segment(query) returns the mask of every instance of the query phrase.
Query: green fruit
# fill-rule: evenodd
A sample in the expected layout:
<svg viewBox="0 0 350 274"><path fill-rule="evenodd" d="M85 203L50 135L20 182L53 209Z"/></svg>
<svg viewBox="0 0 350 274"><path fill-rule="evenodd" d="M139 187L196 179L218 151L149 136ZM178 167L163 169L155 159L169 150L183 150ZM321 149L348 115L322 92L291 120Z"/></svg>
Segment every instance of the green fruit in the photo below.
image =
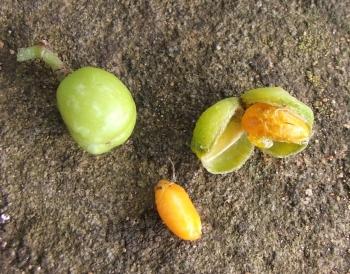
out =
<svg viewBox="0 0 350 274"><path fill-rule="evenodd" d="M106 152L115 147L122 144L128 139L132 132L136 122L136 107L133 99L129 91L121 81L112 74L101 69L92 67L85 67L75 71L67 76L60 84L57 91L57 102L59 111L73 139L85 150L93 154L100 154Z"/></svg>
<svg viewBox="0 0 350 274"><path fill-rule="evenodd" d="M240 122L243 112L243 110L237 98L232 97L220 101L213 105L203 112L196 123L191 144L191 149L201 161L203 165L210 173L217 174L221 174L231 172L238 169L244 164L251 154L253 150L253 146L248 140L241 126Z"/></svg>
<svg viewBox="0 0 350 274"><path fill-rule="evenodd" d="M241 99L246 109L253 104L259 103L263 103L268 104L273 106L282 107L286 108L292 111L298 115L303 119L310 129L310 133L312 132L312 128L314 119L313 111L306 105L291 95L286 91L279 87L269 87L265 88L261 88L250 90L244 93L241 97ZM264 152L272 156L276 157L281 158L293 155L301 151L306 148L307 142L301 144L281 142L274 142L271 148L260 149Z"/></svg>
<svg viewBox="0 0 350 274"><path fill-rule="evenodd" d="M90 67L81 68L66 76L70 70L49 47L48 42L43 40L37 45L25 48L19 48L16 59L20 62L31 60L40 59L46 63L56 74L59 80L62 80L57 91L57 100L58 108L64 121L74 140L83 148L87 151L93 154L101 154L125 142L131 134L136 122L136 107L133 99L129 91L119 79L112 74L101 69Z"/></svg>

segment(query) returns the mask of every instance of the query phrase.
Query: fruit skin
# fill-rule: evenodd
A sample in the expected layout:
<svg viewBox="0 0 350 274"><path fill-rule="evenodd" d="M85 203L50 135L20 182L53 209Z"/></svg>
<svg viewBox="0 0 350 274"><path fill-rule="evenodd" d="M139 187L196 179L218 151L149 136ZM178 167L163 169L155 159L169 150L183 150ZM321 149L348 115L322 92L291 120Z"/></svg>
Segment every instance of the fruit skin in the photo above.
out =
<svg viewBox="0 0 350 274"><path fill-rule="evenodd" d="M129 91L123 83L114 75L102 69L91 67L85 67L77 70L67 76L60 84L57 91L57 103L59 111L73 139L85 150L93 154L99 154L104 153L126 141L133 131L136 121L136 105Z"/></svg>
<svg viewBox="0 0 350 274"><path fill-rule="evenodd" d="M240 97L245 107L248 108L252 105L258 103L264 103L273 106L286 108L298 115L299 117L303 118L310 130L310 134L309 139L311 138L314 119L314 115L312 110L306 105L291 95L286 91L280 87L268 87L264 88L259 88L247 91ZM305 149L307 145L309 140L307 140L300 144L290 143L277 141L273 142L272 147L263 149L261 148L262 151L274 157L281 158L287 157L295 154L300 152Z"/></svg>
<svg viewBox="0 0 350 274"><path fill-rule="evenodd" d="M239 102L237 98L231 97L232 98L227 98L220 101L211 106L203 112L197 121L195 127L191 144L191 148L194 153L200 158L208 152L209 152L216 140L224 131L232 118L238 109L242 110L241 109Z"/></svg>
<svg viewBox="0 0 350 274"><path fill-rule="evenodd" d="M170 231L183 240L198 240L201 236L201 221L198 213L187 193L182 187L173 182L163 179L162 178L155 187L155 201L157 210L161 218Z"/></svg>
<svg viewBox="0 0 350 274"><path fill-rule="evenodd" d="M227 149L218 157L208 162L205 158L202 158L202 163L205 168L209 172L213 174L226 174L237 170L241 168L249 158L254 150L254 146L250 143L245 133L240 135L238 140L234 143Z"/></svg>
<svg viewBox="0 0 350 274"><path fill-rule="evenodd" d="M238 98L232 97L221 100L211 106L202 113L196 123L192 138L191 149L201 161L206 170L213 174L225 174L239 169L248 159L253 152L254 146L248 140L244 132L240 121L243 113L243 109L240 104Z"/></svg>

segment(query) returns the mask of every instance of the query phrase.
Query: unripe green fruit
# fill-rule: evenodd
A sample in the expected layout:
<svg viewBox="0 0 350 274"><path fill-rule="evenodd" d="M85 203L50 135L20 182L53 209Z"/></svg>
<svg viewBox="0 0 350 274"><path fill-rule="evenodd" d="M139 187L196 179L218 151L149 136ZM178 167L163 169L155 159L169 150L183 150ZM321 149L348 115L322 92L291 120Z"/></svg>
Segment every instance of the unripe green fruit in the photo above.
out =
<svg viewBox="0 0 350 274"><path fill-rule="evenodd" d="M102 69L91 67L85 67L68 74L69 70L54 52L49 49L47 41L42 41L40 44L18 50L17 59L20 62L37 59L43 60L47 65L51 67L61 81L57 91L57 102L59 111L70 133L75 141L85 150L93 154L99 154L104 153L115 147L124 143L130 136L134 128L136 121L136 108L135 103L129 91L121 81L114 75Z"/></svg>
<svg viewBox="0 0 350 274"><path fill-rule="evenodd" d="M133 99L129 91L121 81L112 74L101 69L92 67L84 67L73 72L63 79L58 88L57 93L57 102L59 111L70 133L75 141L85 150L93 154L101 154L123 143L130 137L136 122L136 107Z"/></svg>

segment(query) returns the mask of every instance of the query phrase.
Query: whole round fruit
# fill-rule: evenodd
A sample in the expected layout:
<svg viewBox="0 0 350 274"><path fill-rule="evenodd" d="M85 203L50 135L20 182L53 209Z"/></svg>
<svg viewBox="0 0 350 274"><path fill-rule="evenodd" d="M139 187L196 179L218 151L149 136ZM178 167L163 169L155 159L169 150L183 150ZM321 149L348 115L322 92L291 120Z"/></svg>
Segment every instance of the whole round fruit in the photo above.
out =
<svg viewBox="0 0 350 274"><path fill-rule="evenodd" d="M101 154L125 142L131 134L135 125L136 119L136 107L133 99L129 91L121 81L112 74L101 69L92 67L85 67L75 71L67 76L60 84L57 91L57 100L58 108L67 127L74 140L83 148L87 151L93 154Z"/></svg>
<svg viewBox="0 0 350 274"><path fill-rule="evenodd" d="M61 82L57 91L57 102L59 111L70 133L75 141L85 150L93 154L100 154L106 152L115 147L122 144L128 139L132 132L136 122L136 108L135 103L129 91L121 81L114 75L102 69L91 67L85 67L68 74L70 70L65 65L56 54L49 49L47 41L42 41L40 44L25 48L20 48L16 57L19 62L30 60L39 59L43 60L46 64L52 68Z"/></svg>

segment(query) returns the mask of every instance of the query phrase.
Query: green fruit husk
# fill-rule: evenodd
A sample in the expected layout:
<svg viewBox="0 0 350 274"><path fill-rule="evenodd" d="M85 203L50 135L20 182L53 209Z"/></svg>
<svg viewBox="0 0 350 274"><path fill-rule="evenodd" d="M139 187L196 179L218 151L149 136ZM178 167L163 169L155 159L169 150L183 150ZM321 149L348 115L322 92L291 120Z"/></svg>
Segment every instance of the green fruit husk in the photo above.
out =
<svg viewBox="0 0 350 274"><path fill-rule="evenodd" d="M273 146L267 149L259 149L265 153L277 158L283 158L294 155L300 152L306 148L307 146L307 144L297 144L278 142L274 142Z"/></svg>
<svg viewBox="0 0 350 274"><path fill-rule="evenodd" d="M215 174L224 174L232 172L239 169L248 159L251 155L255 147L249 142L245 133L243 133L238 140L221 153L219 157L213 158L209 161L206 161L206 158L202 159L202 164L210 173Z"/></svg>
<svg viewBox="0 0 350 274"><path fill-rule="evenodd" d="M192 151L196 154L201 161L203 165L210 173L217 174L227 173L238 169L244 164L251 154L253 150L253 146L248 140L242 129L240 121L243 113L243 110L237 98L232 97L220 101L210 107L202 113L196 124L193 135L191 146Z"/></svg>
<svg viewBox="0 0 350 274"><path fill-rule="evenodd" d="M194 153L200 158L210 150L218 136L222 134L233 116L238 108L241 109L238 99L232 97L220 101L216 103L203 112L197 121L195 127L191 144L191 148Z"/></svg>

